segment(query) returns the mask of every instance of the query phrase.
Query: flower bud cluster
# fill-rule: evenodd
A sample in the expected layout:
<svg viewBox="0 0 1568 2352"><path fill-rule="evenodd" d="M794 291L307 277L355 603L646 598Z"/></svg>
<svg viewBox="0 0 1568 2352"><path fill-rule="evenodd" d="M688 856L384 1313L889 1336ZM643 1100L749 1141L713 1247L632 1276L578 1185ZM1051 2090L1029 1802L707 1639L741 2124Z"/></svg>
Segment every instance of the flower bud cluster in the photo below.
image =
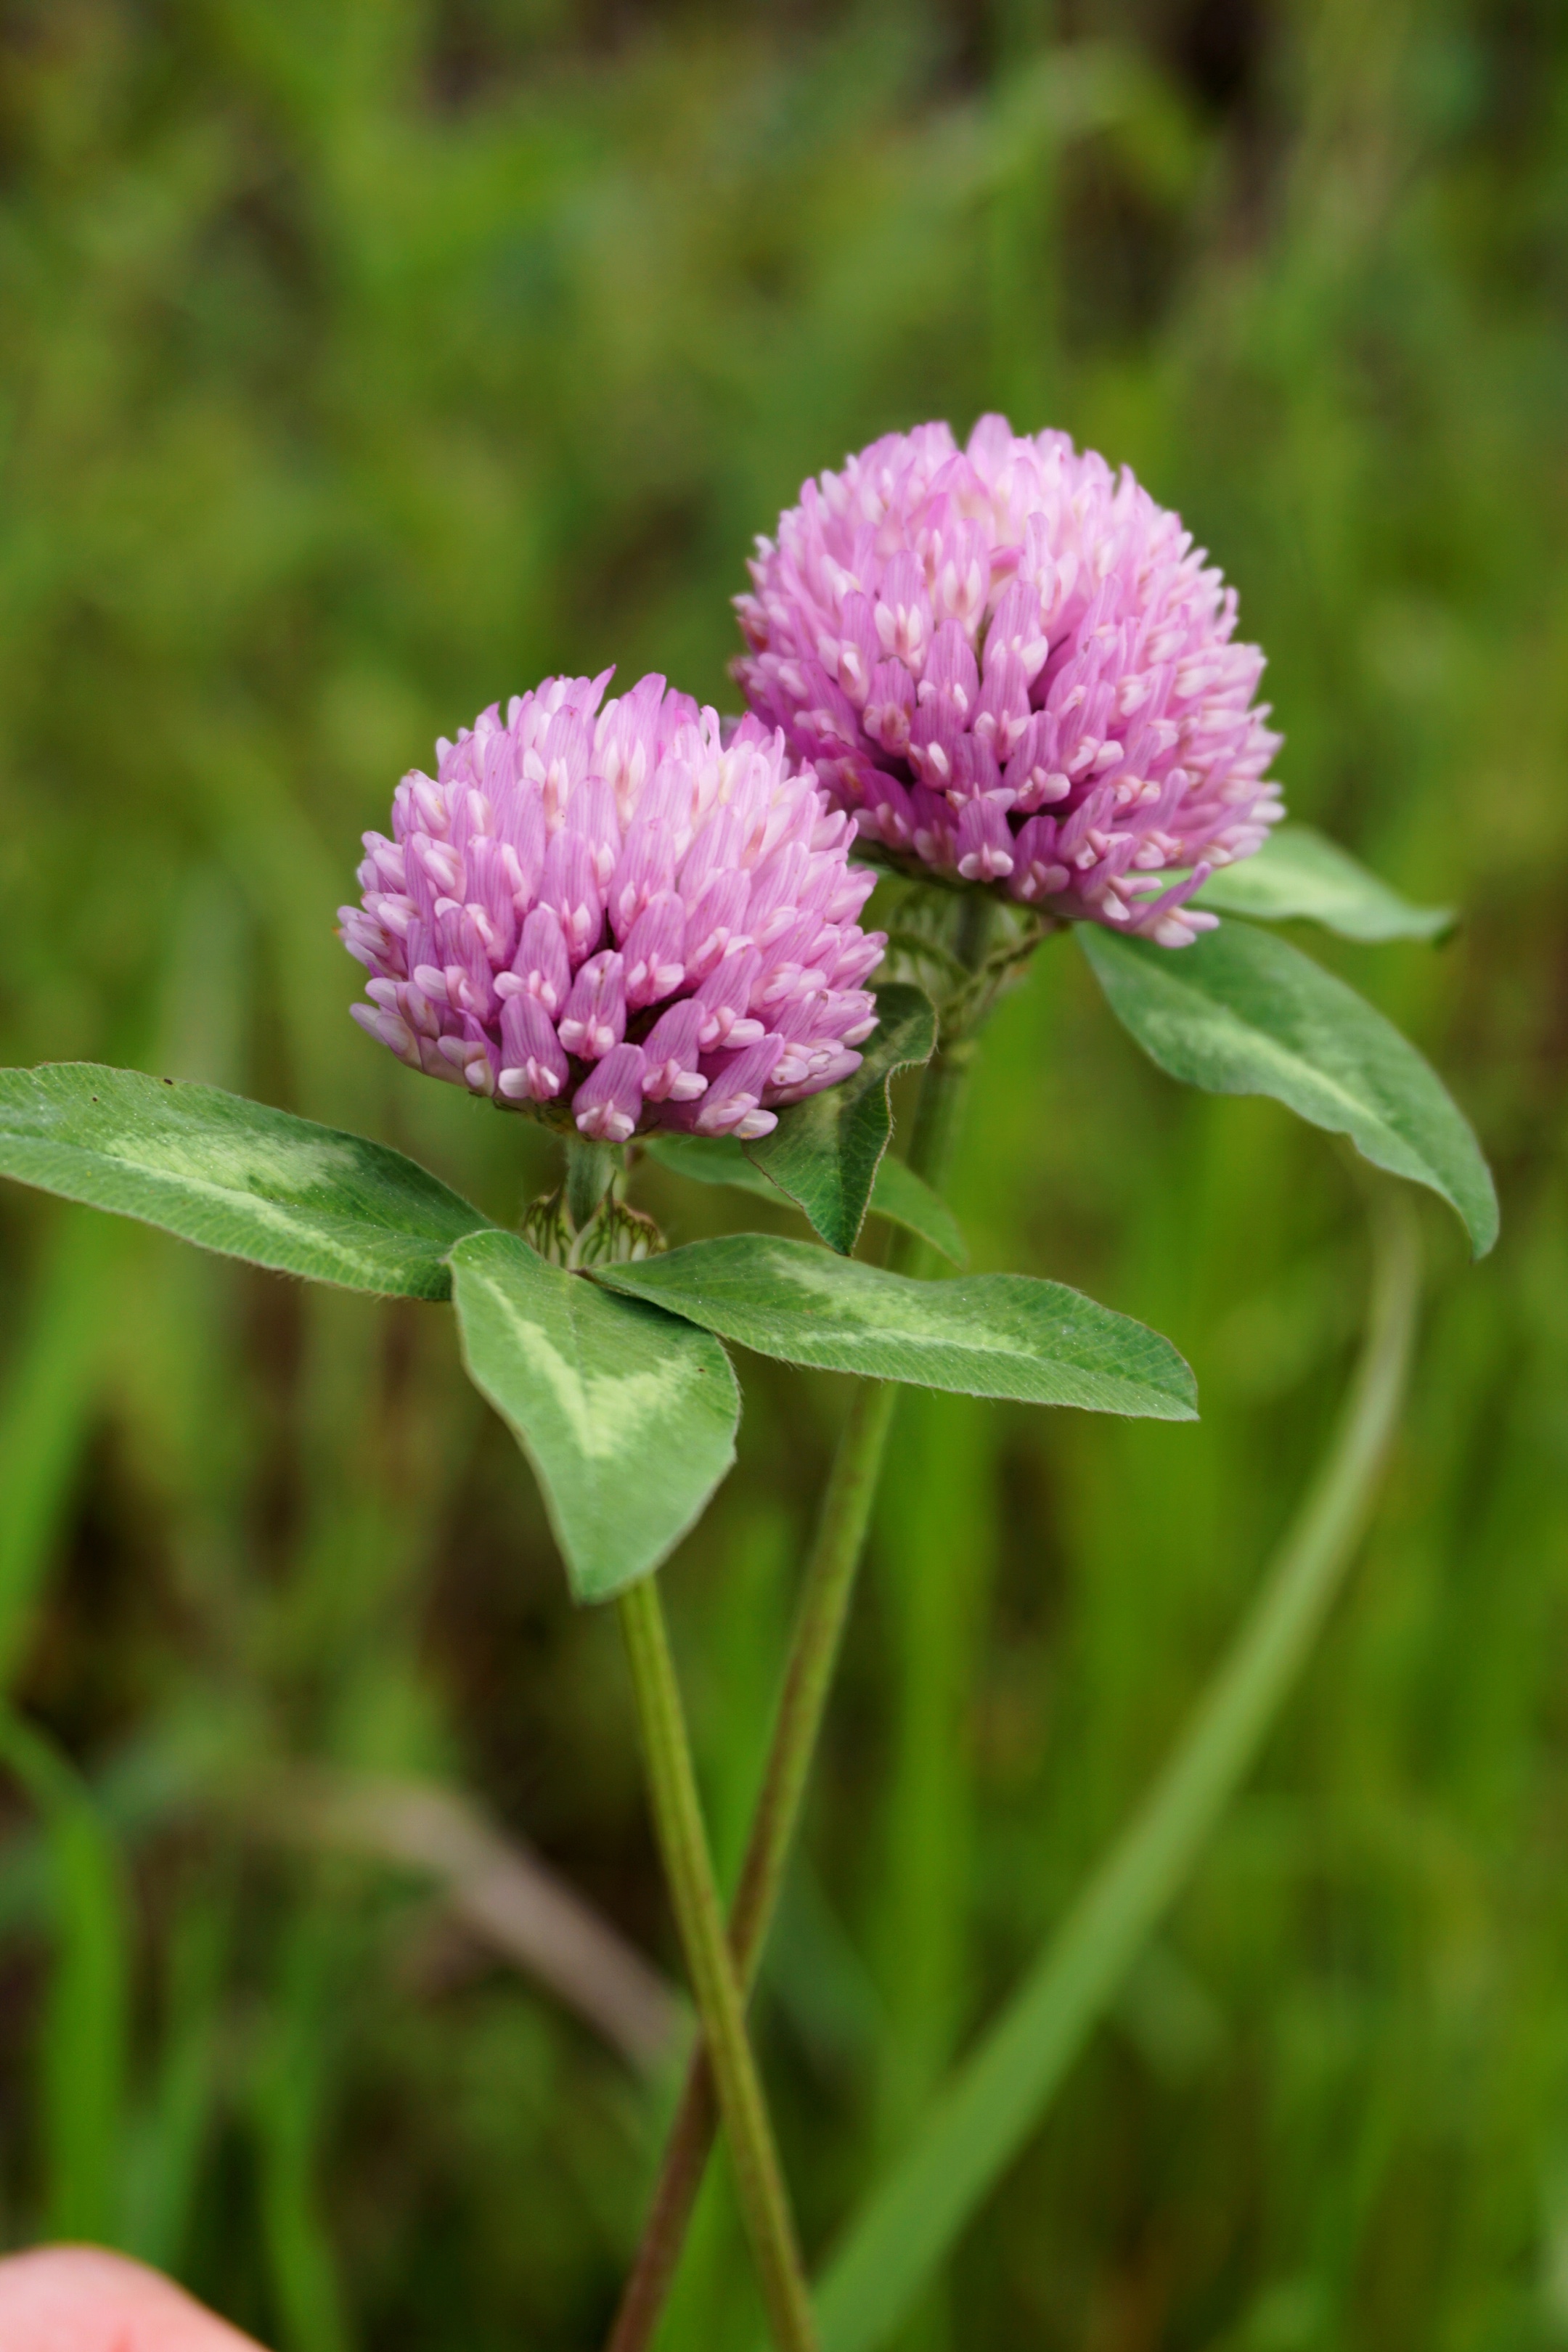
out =
<svg viewBox="0 0 1568 2352"><path fill-rule="evenodd" d="M614 1145L653 1126L754 1139L776 1125L776 1108L837 1083L860 1063L857 1047L876 1025L875 1000L863 985L886 944L856 922L875 877L847 863L851 821L824 806L814 775L787 760L783 733L746 718L722 740L718 717L652 676L600 709L609 672L594 680L552 678L437 746L437 775L411 772L395 791L392 837L366 835L361 906L341 910L344 942L372 975L354 1017L409 1066Z"/></svg>
<svg viewBox="0 0 1568 2352"><path fill-rule="evenodd" d="M1173 514L1060 432L1016 436L1004 418L986 416L961 452L944 424L885 437L804 490L750 567L755 592L736 600L750 650L735 666L753 711L784 730L832 800L899 859L993 887L1065 919L1100 920L1176 948L1215 919L1185 904L1212 869L1255 851L1283 811L1267 771L1279 740L1253 700L1264 664L1258 647L1232 642L1237 602Z"/></svg>

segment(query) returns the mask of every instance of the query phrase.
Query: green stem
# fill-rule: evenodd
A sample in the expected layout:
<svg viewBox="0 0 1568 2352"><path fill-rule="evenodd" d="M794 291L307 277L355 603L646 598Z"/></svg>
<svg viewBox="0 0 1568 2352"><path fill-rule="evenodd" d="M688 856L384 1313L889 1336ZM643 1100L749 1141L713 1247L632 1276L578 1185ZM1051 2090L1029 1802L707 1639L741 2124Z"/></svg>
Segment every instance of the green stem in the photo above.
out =
<svg viewBox="0 0 1568 2352"><path fill-rule="evenodd" d="M1367 1336L1355 1380L1328 1458L1274 1559L1258 1599L1149 1797L1069 1912L1023 1984L952 2078L917 2136L848 2231L817 2293L825 2352L876 2352L894 2336L921 2288L1006 2165L1015 2158L1160 1916L1184 1884L1209 1832L1247 1771L1312 1644L1364 1529L1405 1391L1419 1287L1418 1234L1411 1206L1389 1186L1374 1200L1375 1268Z"/></svg>
<svg viewBox="0 0 1568 2352"><path fill-rule="evenodd" d="M858 1382L834 1459L805 1577L770 1749L730 1921L730 1947L743 1992L752 1989L794 1841L873 1507L898 1392L895 1382ZM605 2352L641 2352L651 2342L670 2289L718 2123L713 2082L705 2046L700 2044L690 2061L648 2216ZM910 1139L909 1164L939 1192L946 1180L957 1138L973 1053L972 1041L950 1045L928 1067L922 1082ZM930 1253L917 1236L900 1231L889 1257L895 1271L920 1273Z"/></svg>
<svg viewBox="0 0 1568 2352"><path fill-rule="evenodd" d="M656 1580L647 1576L621 1594L618 1606L635 1686L651 1800L661 1853L730 2145L742 2211L752 2245L774 2338L783 2352L816 2352L816 2339L809 2293L762 2088L747 2037L743 1997L729 1948L701 1814L680 1699Z"/></svg>
<svg viewBox="0 0 1568 2352"><path fill-rule="evenodd" d="M566 1142L565 1204L568 1220L574 1234L582 1232L599 1207L616 1172L617 1155L606 1145L572 1136Z"/></svg>
<svg viewBox="0 0 1568 2352"><path fill-rule="evenodd" d="M976 1049L973 1038L946 1042L924 1072L917 1101L907 1157L909 1167L940 1194L945 1191L955 1152ZM934 1259L927 1244L902 1229L895 1237L889 1262L894 1272L921 1275Z"/></svg>

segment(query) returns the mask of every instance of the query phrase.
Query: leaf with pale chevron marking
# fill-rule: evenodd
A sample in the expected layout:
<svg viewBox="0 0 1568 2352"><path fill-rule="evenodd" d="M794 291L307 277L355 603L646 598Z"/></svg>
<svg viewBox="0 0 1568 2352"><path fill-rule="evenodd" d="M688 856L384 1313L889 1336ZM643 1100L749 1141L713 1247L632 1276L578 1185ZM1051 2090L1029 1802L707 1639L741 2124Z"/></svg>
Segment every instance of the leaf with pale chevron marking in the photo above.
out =
<svg viewBox="0 0 1568 2352"><path fill-rule="evenodd" d="M1355 992L1284 940L1247 923L1228 920L1175 951L1088 924L1076 925L1079 940L1112 1010L1142 1047L1168 1075L1212 1093L1271 1095L1315 1126L1346 1135L1371 1163L1430 1188L1450 1202L1467 1227L1477 1257L1490 1250L1498 1232L1497 1193L1474 1133L1433 1070L1397 1029Z"/></svg>
<svg viewBox="0 0 1568 2352"><path fill-rule="evenodd" d="M742 1234L696 1243L637 1264L595 1269L596 1283L655 1302L736 1343L793 1362L965 1393L1172 1420L1195 1417L1195 1389L1190 1370L1170 1342L1151 1329L1059 1284L1016 1275L989 1275L924 1283L839 1257L812 1244L771 1236Z"/></svg>
<svg viewBox="0 0 1568 2352"><path fill-rule="evenodd" d="M388 1148L212 1087L87 1063L0 1071L0 1173L82 1203L152 1223L198 1245L298 1276L380 1294L441 1299L450 1293L446 1255L462 1234L485 1229L489 1222L422 1167Z"/></svg>
<svg viewBox="0 0 1568 2352"><path fill-rule="evenodd" d="M697 1518L732 1464L740 1399L728 1358L716 1339L678 1318L546 1263L516 1235L494 1229L465 1238L451 1254L455 1303L466 1366L477 1387L506 1421L534 1468L577 1601L601 1601L658 1566Z"/></svg>

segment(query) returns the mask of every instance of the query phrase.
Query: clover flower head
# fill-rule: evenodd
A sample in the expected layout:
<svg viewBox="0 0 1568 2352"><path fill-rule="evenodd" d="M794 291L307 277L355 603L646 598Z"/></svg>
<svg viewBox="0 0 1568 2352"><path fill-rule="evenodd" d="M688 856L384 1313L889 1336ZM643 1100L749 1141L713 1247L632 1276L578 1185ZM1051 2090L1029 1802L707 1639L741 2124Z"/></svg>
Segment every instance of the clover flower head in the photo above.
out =
<svg viewBox="0 0 1568 2352"><path fill-rule="evenodd" d="M832 1085L859 1065L856 1048L876 1024L875 1001L862 985L886 944L856 922L875 877L847 863L852 824L823 803L813 773L787 760L783 734L748 717L731 728L654 675L601 708L609 671L594 680L552 678L438 744L436 778L412 772L395 793L392 837L366 834L361 906L340 910L345 945L373 975L354 1017L409 1066L612 1144L656 1125L751 1139L775 1126L777 1108Z"/></svg>
<svg viewBox="0 0 1568 2352"><path fill-rule="evenodd" d="M736 600L749 649L734 667L754 712L781 728L832 800L900 861L988 886L1066 919L1092 919L1180 947L1215 919L1186 904L1212 869L1256 851L1283 810L1268 769L1279 741L1254 698L1264 663L1258 648L1233 641L1237 602L1173 513L1157 505L1133 478L1054 431L1022 437L994 415L982 418L962 451L945 424L886 436L804 489L750 566L754 591Z"/></svg>

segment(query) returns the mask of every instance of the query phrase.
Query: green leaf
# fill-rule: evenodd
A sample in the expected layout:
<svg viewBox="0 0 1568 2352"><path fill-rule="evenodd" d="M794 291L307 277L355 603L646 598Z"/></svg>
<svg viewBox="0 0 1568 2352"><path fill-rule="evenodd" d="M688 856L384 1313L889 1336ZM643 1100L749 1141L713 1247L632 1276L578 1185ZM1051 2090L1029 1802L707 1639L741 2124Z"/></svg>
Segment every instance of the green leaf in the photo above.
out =
<svg viewBox="0 0 1568 2352"><path fill-rule="evenodd" d="M1493 1181L1469 1127L1426 1062L1388 1021L1351 989L1287 942L1246 924L1227 922L1182 950L1167 950L1086 923L1076 926L1079 940L1116 1015L1152 1059L1171 1076L1210 1092L1272 1095L1315 1126L1348 1135L1369 1161L1437 1192L1454 1206L1468 1230L1476 1256L1485 1255L1496 1239L1498 1214Z"/></svg>
<svg viewBox="0 0 1568 2352"><path fill-rule="evenodd" d="M1273 830L1258 852L1213 874L1197 893L1194 903L1202 908L1268 920L1305 918L1353 940L1377 942L1403 939L1434 940L1452 929L1456 919L1452 909L1417 907L1402 897L1333 841L1308 825L1286 824Z"/></svg>
<svg viewBox="0 0 1568 2352"><path fill-rule="evenodd" d="M1195 1418L1195 1390L1189 1369L1167 1339L1061 1285L1015 1275L988 1275L927 1283L838 1258L809 1244L751 1234L700 1242L637 1264L595 1270L595 1282L660 1305L750 1349L795 1363L972 1394L1171 1420Z"/></svg>
<svg viewBox="0 0 1568 2352"><path fill-rule="evenodd" d="M731 1187L779 1204L780 1188L750 1161L742 1144L731 1136L707 1137L657 1130L637 1139L637 1150L688 1180L712 1186Z"/></svg>
<svg viewBox="0 0 1568 2352"><path fill-rule="evenodd" d="M967 1250L958 1220L938 1192L903 1161L887 1152L879 1163L870 1200L870 1213L914 1232L952 1264L962 1268L967 1261Z"/></svg>
<svg viewBox="0 0 1568 2352"><path fill-rule="evenodd" d="M445 1256L460 1235L486 1228L489 1221L416 1163L381 1145L210 1087L87 1064L0 1070L0 1172L64 1197L141 1220L207 1248L289 1273L371 1292L441 1300L450 1292Z"/></svg>
<svg viewBox="0 0 1568 2352"><path fill-rule="evenodd" d="M912 1230L956 1265L963 1266L968 1255L958 1221L938 1193L903 1162L885 1153L877 1168L868 1213ZM657 1132L641 1139L640 1148L657 1161L694 1181L713 1185L729 1186L778 1203L782 1188L754 1166L742 1145L730 1137L710 1138Z"/></svg>
<svg viewBox="0 0 1568 2352"><path fill-rule="evenodd" d="M899 1069L929 1060L936 1045L936 1016L929 999L916 987L892 982L878 991L879 1025L867 1043L861 1065L847 1079L783 1111L773 1133L743 1147L747 1156L802 1208L814 1228L832 1248L847 1255L853 1250L870 1200L874 1181L892 1129L888 1083Z"/></svg>
<svg viewBox="0 0 1568 2352"><path fill-rule="evenodd" d="M514 1234L493 1229L468 1236L452 1251L453 1290L466 1368L476 1385L508 1423L535 1470L576 1600L600 1601L658 1566L697 1518L732 1464L740 1398L728 1358L716 1340L673 1316L602 1290L584 1276L550 1265Z"/></svg>

